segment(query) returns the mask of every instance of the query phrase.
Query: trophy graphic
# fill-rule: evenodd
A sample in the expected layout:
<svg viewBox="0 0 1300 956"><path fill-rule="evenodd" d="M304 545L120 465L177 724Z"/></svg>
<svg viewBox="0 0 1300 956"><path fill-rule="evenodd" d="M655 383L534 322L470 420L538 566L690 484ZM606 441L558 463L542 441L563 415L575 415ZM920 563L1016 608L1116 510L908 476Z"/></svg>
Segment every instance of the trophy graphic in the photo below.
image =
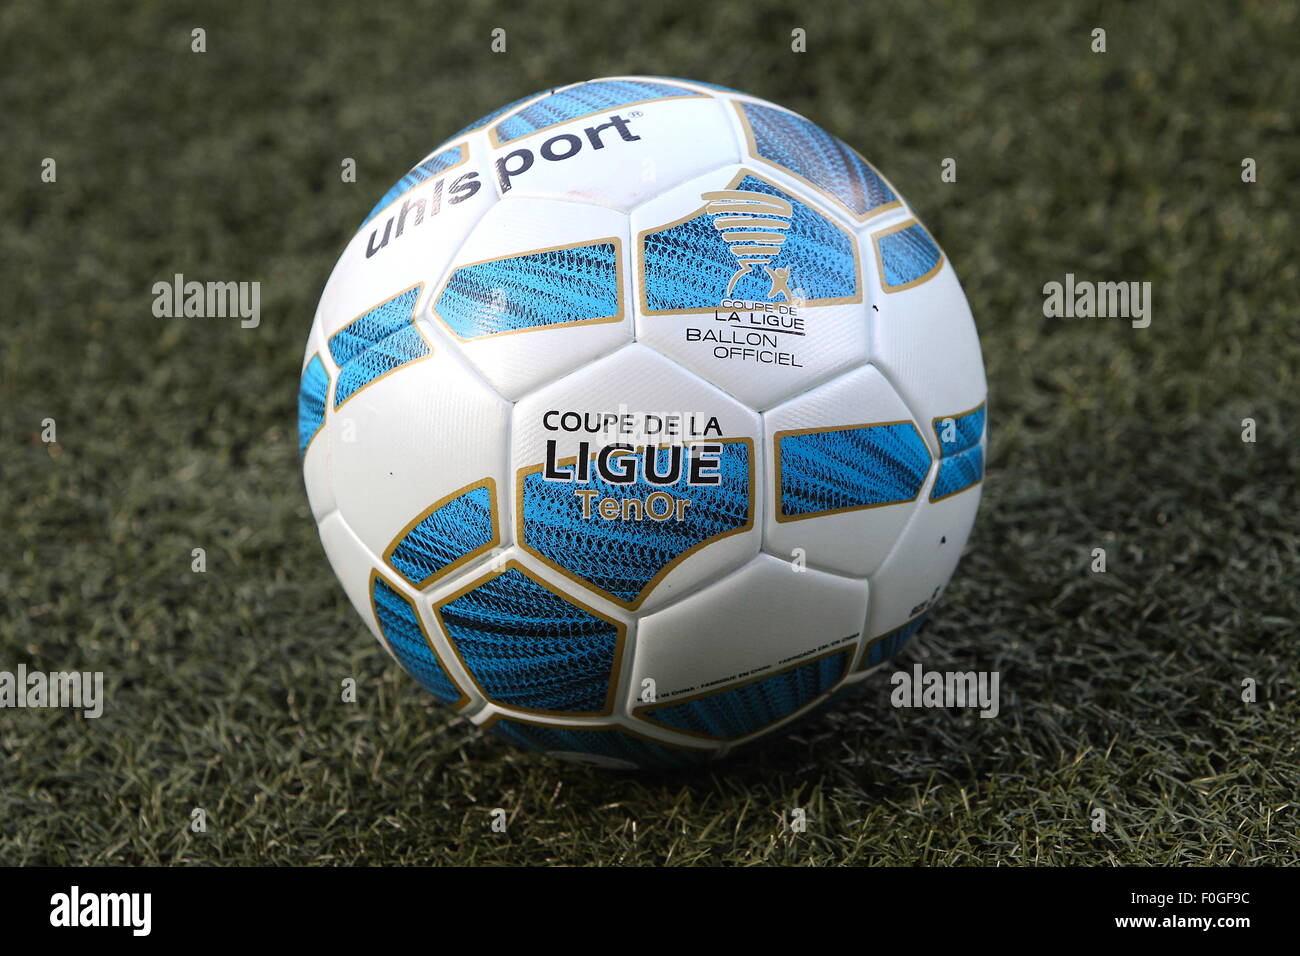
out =
<svg viewBox="0 0 1300 956"><path fill-rule="evenodd" d="M769 265L780 251L791 223L792 209L790 202L780 197L754 191L735 189L706 192L701 195L707 203L704 211L713 217L713 222L739 266L727 285L726 296L730 295L738 280L757 266L763 266L771 282L768 298L773 299L782 294L788 302L792 299L788 285L790 269L784 268L774 269Z"/></svg>

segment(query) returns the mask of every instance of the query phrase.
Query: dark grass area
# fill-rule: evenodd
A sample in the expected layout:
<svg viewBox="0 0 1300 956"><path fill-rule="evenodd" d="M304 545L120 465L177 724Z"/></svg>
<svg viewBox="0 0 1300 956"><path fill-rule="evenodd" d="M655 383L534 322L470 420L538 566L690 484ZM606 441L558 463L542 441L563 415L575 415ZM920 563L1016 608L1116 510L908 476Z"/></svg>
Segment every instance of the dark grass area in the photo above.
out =
<svg viewBox="0 0 1300 956"><path fill-rule="evenodd" d="M1299 179L1300 19L1295 3L1103 5L843 4L810 14L798 3L546 4L524 14L512 4L311 5L67 4L12 2L0 9L3 175L0 185L0 422L0 668L105 670L110 703L98 722L55 711L0 711L0 863L580 863L1279 864L1300 858L1297 603L1300 344L1294 183ZM903 666L1001 671L1001 716L891 709L883 673L854 699L765 749L693 777L631 777L554 764L484 737L432 704L366 635L323 557L303 492L294 442L295 396L302 347L320 289L344 243L379 194L445 135L504 102L544 87L617 72L687 76L745 89L798 109L862 149L914 203L959 269L980 328L990 383L991 449L984 503L968 553L929 629L899 660ZM1042 285L1065 275L1153 282L1153 324L1042 317ZM179 271L192 279L261 280L263 321L153 318L151 285ZM805 807L808 832L787 833L781 814ZM345 676L361 685L357 706L336 703ZM192 27L208 29L208 54L188 52ZM511 814L508 835L489 832L492 807ZM508 29L509 53L490 54L488 32ZM211 814L208 834L188 832L194 806ZM807 29L809 53L789 53L789 30ZM1109 53L1088 51L1094 26L1107 28ZM958 183L939 182L942 158L958 159ZM358 183L338 181L343 157L358 160ZM1094 547L1108 550L1107 574L1087 570ZM1242 157L1257 159L1259 182L1241 183ZM207 548L208 573L190 572L193 547ZM39 182L45 156L58 160L57 184ZM58 445L39 440L45 417L57 420ZM1242 679L1258 681L1258 702L1240 701ZM1258 421L1258 442L1240 441L1244 417ZM1106 810L1107 832L1091 832L1092 809Z"/></svg>

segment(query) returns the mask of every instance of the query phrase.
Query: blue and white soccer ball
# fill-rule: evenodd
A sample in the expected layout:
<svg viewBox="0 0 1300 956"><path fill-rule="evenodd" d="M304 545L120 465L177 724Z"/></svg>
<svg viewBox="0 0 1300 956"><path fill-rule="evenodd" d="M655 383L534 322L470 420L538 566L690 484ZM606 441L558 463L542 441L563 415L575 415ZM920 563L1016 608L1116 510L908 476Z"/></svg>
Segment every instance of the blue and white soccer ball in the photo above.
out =
<svg viewBox="0 0 1300 956"><path fill-rule="evenodd" d="M344 251L323 292L306 348L300 392L300 445L307 489L326 554L356 609L382 645L438 700L505 739L558 756L613 767L687 765L711 759L788 725L895 654L916 631L953 573L977 512L983 468L986 384L974 321L952 266L895 188L854 150L798 114L737 91L666 77L616 77L542 92L493 112L438 146L381 198Z"/></svg>

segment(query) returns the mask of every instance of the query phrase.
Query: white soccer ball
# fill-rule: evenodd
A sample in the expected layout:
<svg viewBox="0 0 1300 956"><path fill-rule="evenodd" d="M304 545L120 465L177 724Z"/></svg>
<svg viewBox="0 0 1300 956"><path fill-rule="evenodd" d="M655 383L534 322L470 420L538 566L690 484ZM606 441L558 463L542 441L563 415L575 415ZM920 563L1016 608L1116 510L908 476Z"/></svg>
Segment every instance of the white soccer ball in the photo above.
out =
<svg viewBox="0 0 1300 956"><path fill-rule="evenodd" d="M799 115L753 96L687 80L619 76L541 92L491 113L434 149L380 200L345 249L324 290L307 344L300 394L300 446L308 495L327 556L357 611L382 645L434 696L476 724L527 747L601 766L680 766L714 758L790 724L892 656L915 632L951 577L976 515L983 472L986 386L976 328L953 267L895 188L852 148Z"/></svg>

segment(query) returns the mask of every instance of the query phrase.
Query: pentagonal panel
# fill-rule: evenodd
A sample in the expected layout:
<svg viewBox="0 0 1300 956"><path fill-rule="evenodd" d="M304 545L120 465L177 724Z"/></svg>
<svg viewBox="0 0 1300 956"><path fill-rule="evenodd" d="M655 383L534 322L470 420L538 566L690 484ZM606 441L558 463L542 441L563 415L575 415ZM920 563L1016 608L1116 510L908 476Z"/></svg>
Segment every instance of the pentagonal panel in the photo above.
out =
<svg viewBox="0 0 1300 956"><path fill-rule="evenodd" d="M847 674L868 605L867 582L806 570L763 554L740 570L669 607L644 617L638 624L632 684L635 715L662 728L718 740L732 740L758 732L790 716L817 700Z"/></svg>
<svg viewBox="0 0 1300 956"><path fill-rule="evenodd" d="M425 587L501 543L506 534L506 442L509 406L478 379L445 344L438 344L425 357L402 366L358 391L330 413L325 427L335 499L347 523L370 551L381 558L391 572L416 587Z"/></svg>
<svg viewBox="0 0 1300 956"><path fill-rule="evenodd" d="M657 194L703 172L737 161L739 151L722 104L701 91L655 81L639 80L598 80L557 92L498 124L500 132L520 134L491 149L497 187L506 197L537 196L600 205L626 211ZM559 101L574 102L583 99L582 109L608 101L609 105L528 133L537 124L569 114ZM632 105L618 105L618 98L653 93L655 97ZM629 87L613 99L596 93L617 86ZM690 143L690 149L677 149L675 143Z"/></svg>
<svg viewBox="0 0 1300 956"><path fill-rule="evenodd" d="M571 716L603 716L612 713L624 648L625 626L542 579L514 560L497 569L492 569L434 604L434 613L440 627L460 663L482 695L497 706L526 712Z"/></svg>
<svg viewBox="0 0 1300 956"><path fill-rule="evenodd" d="M864 252L872 290L871 331L871 362L883 371L921 423L974 410L985 401L986 384L979 342L971 312L953 268L929 235L915 220L909 219L874 233L864 233ZM941 449L931 428L927 428L927 441L936 453Z"/></svg>
<svg viewBox="0 0 1300 956"><path fill-rule="evenodd" d="M637 294L637 336L752 407L765 408L866 359L867 335L857 241L835 218L758 171L732 165L697 178L641 206L632 213Z"/></svg>
<svg viewBox="0 0 1300 956"><path fill-rule="evenodd" d="M772 493L765 500L764 550L788 560L798 555L814 566L856 576L870 575L884 561L910 517L933 464L921 423L915 422L909 410L878 370L866 365L764 413L765 449Z"/></svg>
<svg viewBox="0 0 1300 956"><path fill-rule="evenodd" d="M627 220L623 214L599 207L540 199L510 197L487 214L455 256L449 273L431 297L428 307L434 322L456 340L462 353L499 392L511 400L631 340L632 324L628 307Z"/></svg>
<svg viewBox="0 0 1300 956"><path fill-rule="evenodd" d="M523 549L578 584L625 608L653 607L742 563L758 551L756 515L758 465L755 443L760 431L757 415L653 351L635 344L529 395L516 406L511 427L517 538Z"/></svg>

